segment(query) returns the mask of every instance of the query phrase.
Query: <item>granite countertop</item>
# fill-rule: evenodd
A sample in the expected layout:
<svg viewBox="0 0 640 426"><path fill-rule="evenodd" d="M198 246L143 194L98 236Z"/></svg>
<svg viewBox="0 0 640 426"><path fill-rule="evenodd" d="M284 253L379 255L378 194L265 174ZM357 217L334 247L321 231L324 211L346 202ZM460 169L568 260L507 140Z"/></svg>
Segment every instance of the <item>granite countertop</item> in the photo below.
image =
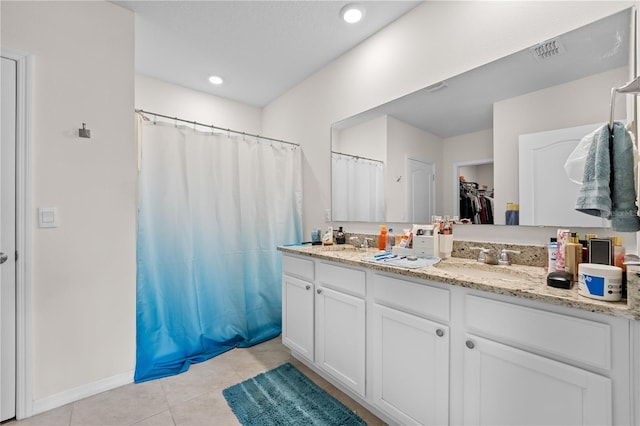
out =
<svg viewBox="0 0 640 426"><path fill-rule="evenodd" d="M546 283L546 275L543 268L538 266L514 265L505 266L497 265L486 265L473 260L453 257L441 260L438 264L413 269L380 263L374 263L364 260L378 253L377 249L364 250L348 245L316 246L307 245L303 246L282 246L277 248L282 252L317 258L355 266L453 285L499 294L537 301L599 313L640 320L640 276L640 267L629 267L628 284L629 299L618 302L609 302L588 298L578 294L577 285L568 290L550 287Z"/></svg>

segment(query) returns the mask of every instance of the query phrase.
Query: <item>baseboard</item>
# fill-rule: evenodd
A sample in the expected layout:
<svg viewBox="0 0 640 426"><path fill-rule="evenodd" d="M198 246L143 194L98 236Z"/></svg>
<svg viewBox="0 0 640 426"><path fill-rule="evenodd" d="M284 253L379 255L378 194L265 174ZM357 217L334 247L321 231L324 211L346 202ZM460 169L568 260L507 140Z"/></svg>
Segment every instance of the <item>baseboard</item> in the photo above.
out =
<svg viewBox="0 0 640 426"><path fill-rule="evenodd" d="M55 394L44 398L32 401L32 416L82 399L106 391L128 384L133 382L134 371L130 371L90 383Z"/></svg>

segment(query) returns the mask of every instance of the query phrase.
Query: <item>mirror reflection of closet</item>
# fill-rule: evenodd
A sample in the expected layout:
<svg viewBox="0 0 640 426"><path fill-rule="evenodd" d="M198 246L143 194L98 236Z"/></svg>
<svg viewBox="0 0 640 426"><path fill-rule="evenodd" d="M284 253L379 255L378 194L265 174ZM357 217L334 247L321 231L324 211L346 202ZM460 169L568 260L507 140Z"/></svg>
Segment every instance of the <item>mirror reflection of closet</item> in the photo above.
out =
<svg viewBox="0 0 640 426"><path fill-rule="evenodd" d="M462 163L457 163L454 168L455 172L455 178L458 183L455 194L453 199L457 201L453 207L454 214L458 216L463 221L475 224L494 224L494 207L493 202L494 190L493 175L493 160L479 160L477 161Z"/></svg>

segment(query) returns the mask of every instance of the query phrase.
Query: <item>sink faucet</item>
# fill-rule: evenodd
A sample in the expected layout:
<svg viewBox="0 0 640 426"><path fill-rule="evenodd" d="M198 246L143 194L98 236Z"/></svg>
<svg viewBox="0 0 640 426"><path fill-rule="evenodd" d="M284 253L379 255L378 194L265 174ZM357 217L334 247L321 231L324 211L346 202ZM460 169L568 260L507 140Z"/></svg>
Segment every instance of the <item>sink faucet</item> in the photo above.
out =
<svg viewBox="0 0 640 426"><path fill-rule="evenodd" d="M482 263L495 265L498 264L498 259L496 251L492 249L488 249L483 247L470 247L470 249L479 250L479 253L477 261Z"/></svg>
<svg viewBox="0 0 640 426"><path fill-rule="evenodd" d="M500 258L497 262L501 265L511 265L511 262L509 257L509 253L518 254L522 253L521 252L517 250L502 249L501 251Z"/></svg>

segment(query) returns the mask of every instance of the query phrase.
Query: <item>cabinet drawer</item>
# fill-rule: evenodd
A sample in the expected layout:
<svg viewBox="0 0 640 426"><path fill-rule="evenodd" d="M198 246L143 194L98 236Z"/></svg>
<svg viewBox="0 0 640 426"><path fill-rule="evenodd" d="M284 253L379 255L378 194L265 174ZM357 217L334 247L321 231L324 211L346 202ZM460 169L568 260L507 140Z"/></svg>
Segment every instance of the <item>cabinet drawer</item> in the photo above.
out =
<svg viewBox="0 0 640 426"><path fill-rule="evenodd" d="M611 328L609 324L597 322L479 297L466 295L466 321L468 330L510 344L539 351L564 358L570 362L576 361L604 369L611 369Z"/></svg>
<svg viewBox="0 0 640 426"><path fill-rule="evenodd" d="M366 277L364 271L325 263L318 263L316 273L317 280L322 286L330 288L357 296L364 297L366 292Z"/></svg>
<svg viewBox="0 0 640 426"><path fill-rule="evenodd" d="M283 273L301 278L306 280L313 281L314 277L314 265L312 260L304 259L287 255L283 255L282 262Z"/></svg>
<svg viewBox="0 0 640 426"><path fill-rule="evenodd" d="M429 286L376 274L374 277L373 288L375 302L384 305L396 308L411 313L432 318L438 320L448 322L450 317L450 305L449 301L450 295L448 290Z"/></svg>

